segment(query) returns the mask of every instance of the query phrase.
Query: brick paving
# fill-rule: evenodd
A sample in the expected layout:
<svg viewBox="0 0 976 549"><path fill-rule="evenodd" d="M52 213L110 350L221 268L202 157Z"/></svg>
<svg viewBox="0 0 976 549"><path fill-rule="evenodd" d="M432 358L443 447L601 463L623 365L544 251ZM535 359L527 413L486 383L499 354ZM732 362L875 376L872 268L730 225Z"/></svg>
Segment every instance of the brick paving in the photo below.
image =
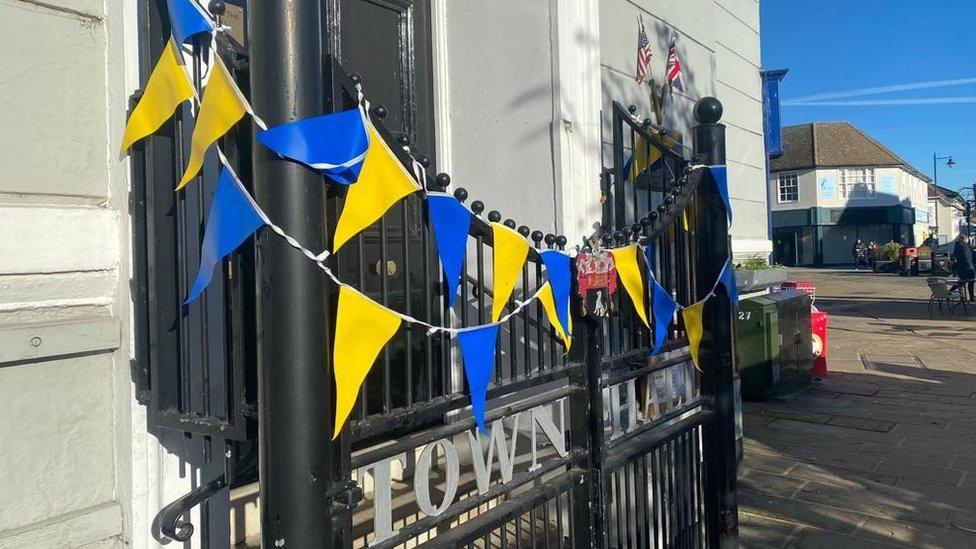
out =
<svg viewBox="0 0 976 549"><path fill-rule="evenodd" d="M816 281L818 307L830 313L828 377L792 396L744 404L745 456L740 472L739 491L741 546L746 547L863 548L903 546L929 548L976 547L976 316L929 316L926 307L929 294L923 278L836 270L792 270L789 277Z"/></svg>

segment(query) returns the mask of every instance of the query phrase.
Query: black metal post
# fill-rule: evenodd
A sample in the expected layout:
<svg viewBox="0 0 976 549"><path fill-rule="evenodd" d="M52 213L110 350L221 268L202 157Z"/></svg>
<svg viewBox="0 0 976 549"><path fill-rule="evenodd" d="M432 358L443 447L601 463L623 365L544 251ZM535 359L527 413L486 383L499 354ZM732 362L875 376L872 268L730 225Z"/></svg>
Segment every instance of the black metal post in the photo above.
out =
<svg viewBox="0 0 976 549"><path fill-rule="evenodd" d="M330 485L330 439L333 402L326 367L327 346L325 281L313 263L269 231L263 231L257 247L259 416L262 547L323 547L332 545L327 495ZM272 125L321 114L323 105L322 10L319 0L249 1L248 10L251 93L253 109ZM321 177L306 168L273 157L255 141L252 158L255 197L271 219L313 251L325 247L324 184Z"/></svg>
<svg viewBox="0 0 976 549"><path fill-rule="evenodd" d="M737 464L736 444L734 338L731 305L725 298L713 298L707 302L703 319L706 335L699 354L702 376L702 393L715 413L715 420L706 424L703 430L706 474L705 487L706 519L709 547L738 548L736 476ZM709 292L731 252L724 202L714 185L705 180L698 188L696 200L697 216L696 239L698 246L697 298L701 299ZM697 124L693 129L693 145L697 163L712 165L725 164L725 125L718 123L723 109L717 98L705 97L698 101L694 111Z"/></svg>

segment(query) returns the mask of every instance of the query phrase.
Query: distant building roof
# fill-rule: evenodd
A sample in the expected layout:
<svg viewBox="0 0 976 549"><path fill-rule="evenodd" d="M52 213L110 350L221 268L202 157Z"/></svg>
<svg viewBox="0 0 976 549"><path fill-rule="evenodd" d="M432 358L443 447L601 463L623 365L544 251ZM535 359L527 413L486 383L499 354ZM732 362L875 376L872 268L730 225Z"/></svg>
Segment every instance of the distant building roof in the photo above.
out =
<svg viewBox="0 0 976 549"><path fill-rule="evenodd" d="M899 166L927 182L932 182L929 178L862 131L847 122L818 122L784 127L782 131L783 147L784 152L782 156L771 161L770 171L808 169L823 167L882 166Z"/></svg>

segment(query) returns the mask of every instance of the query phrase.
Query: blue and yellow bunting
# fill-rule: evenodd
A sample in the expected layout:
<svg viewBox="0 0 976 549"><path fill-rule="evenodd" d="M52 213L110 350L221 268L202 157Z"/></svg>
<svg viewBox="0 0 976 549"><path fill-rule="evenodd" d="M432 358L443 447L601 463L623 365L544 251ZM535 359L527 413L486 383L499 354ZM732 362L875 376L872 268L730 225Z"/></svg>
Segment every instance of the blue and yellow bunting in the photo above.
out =
<svg viewBox="0 0 976 549"><path fill-rule="evenodd" d="M294 121L259 132L256 137L263 145L283 158L302 164L327 176L338 184L350 185L356 182L359 177L370 144L364 117L360 109L354 108L345 111Z"/></svg>
<svg viewBox="0 0 976 549"><path fill-rule="evenodd" d="M183 304L190 304L206 289L212 278L214 269L224 257L230 254L261 227L269 223L267 218L244 188L232 169L224 163L213 199L206 226L200 257L200 263L198 273L191 290Z"/></svg>
<svg viewBox="0 0 976 549"><path fill-rule="evenodd" d="M527 257L529 248L528 242L516 231L498 223L492 223L493 239L492 247L493 267L493 283L494 287L491 316L491 321L496 322L500 319L513 292Z"/></svg>
<svg viewBox="0 0 976 549"><path fill-rule="evenodd" d="M617 274L626 292L632 301L635 311L646 327L651 328L647 315L646 295L647 291L640 269L638 261L638 247L635 243L631 245L608 250L613 256Z"/></svg>
<svg viewBox="0 0 976 549"><path fill-rule="evenodd" d="M212 33L215 27L208 13L193 0L167 0L167 4L172 34L178 43L182 44L191 38L202 33Z"/></svg>
<svg viewBox="0 0 976 549"><path fill-rule="evenodd" d="M654 323L653 332L653 346L651 355L655 355L661 352L662 347L667 335L668 331L678 307L676 302L668 291L660 285L655 277L650 277L651 283L651 294L653 319Z"/></svg>
<svg viewBox="0 0 976 549"><path fill-rule="evenodd" d="M189 79L176 47L171 39L166 44L149 77L139 101L128 118L122 139L121 148L122 155L136 142L156 132L173 114L179 105L195 96L195 91Z"/></svg>
<svg viewBox="0 0 976 549"><path fill-rule="evenodd" d="M708 167L711 178L724 202L729 226L732 222L732 209L730 201L727 176L727 165L713 165Z"/></svg>
<svg viewBox="0 0 976 549"><path fill-rule="evenodd" d="M548 280L551 287L554 308L559 325L565 335L564 340L568 342L572 332L572 327L570 313L571 288L572 280L571 268L572 258L564 252L556 250L546 250L539 253L545 267ZM570 345L567 343L567 350Z"/></svg>
<svg viewBox="0 0 976 549"><path fill-rule="evenodd" d="M471 221L471 213L454 196L444 193L432 193L428 194L427 202L430 224L436 242L438 254L443 270L447 287L447 306L451 307L456 299L461 278L461 270L465 259L466 247Z"/></svg>
<svg viewBox="0 0 976 549"><path fill-rule="evenodd" d="M691 357L696 368L701 372L699 357L700 345L704 331L703 324L703 314L706 300L702 300L682 310L682 316L689 343Z"/></svg>
<svg viewBox="0 0 976 549"><path fill-rule="evenodd" d="M474 416L479 429L483 433L488 433L485 423L485 410L488 386L494 370L495 358L495 352L499 328L496 323L458 332L457 337L461 351L470 393L470 397Z"/></svg>
<svg viewBox="0 0 976 549"><path fill-rule="evenodd" d="M725 290L733 309L737 309L739 305L739 297L734 269L732 265L731 261L727 261L724 266L719 276L719 284L723 286Z"/></svg>

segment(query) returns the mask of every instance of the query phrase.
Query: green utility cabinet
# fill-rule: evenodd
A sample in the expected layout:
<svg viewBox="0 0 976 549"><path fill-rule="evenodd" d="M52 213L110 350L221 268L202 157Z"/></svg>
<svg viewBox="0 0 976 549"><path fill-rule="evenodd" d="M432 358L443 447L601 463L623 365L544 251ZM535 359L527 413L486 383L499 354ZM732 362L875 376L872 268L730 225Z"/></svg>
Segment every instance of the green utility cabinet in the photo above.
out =
<svg viewBox="0 0 976 549"><path fill-rule="evenodd" d="M741 381L742 397L749 399L761 399L786 393L808 382L813 361L810 316L811 297L803 291L785 290L765 295L742 300L737 315L736 337Z"/></svg>

